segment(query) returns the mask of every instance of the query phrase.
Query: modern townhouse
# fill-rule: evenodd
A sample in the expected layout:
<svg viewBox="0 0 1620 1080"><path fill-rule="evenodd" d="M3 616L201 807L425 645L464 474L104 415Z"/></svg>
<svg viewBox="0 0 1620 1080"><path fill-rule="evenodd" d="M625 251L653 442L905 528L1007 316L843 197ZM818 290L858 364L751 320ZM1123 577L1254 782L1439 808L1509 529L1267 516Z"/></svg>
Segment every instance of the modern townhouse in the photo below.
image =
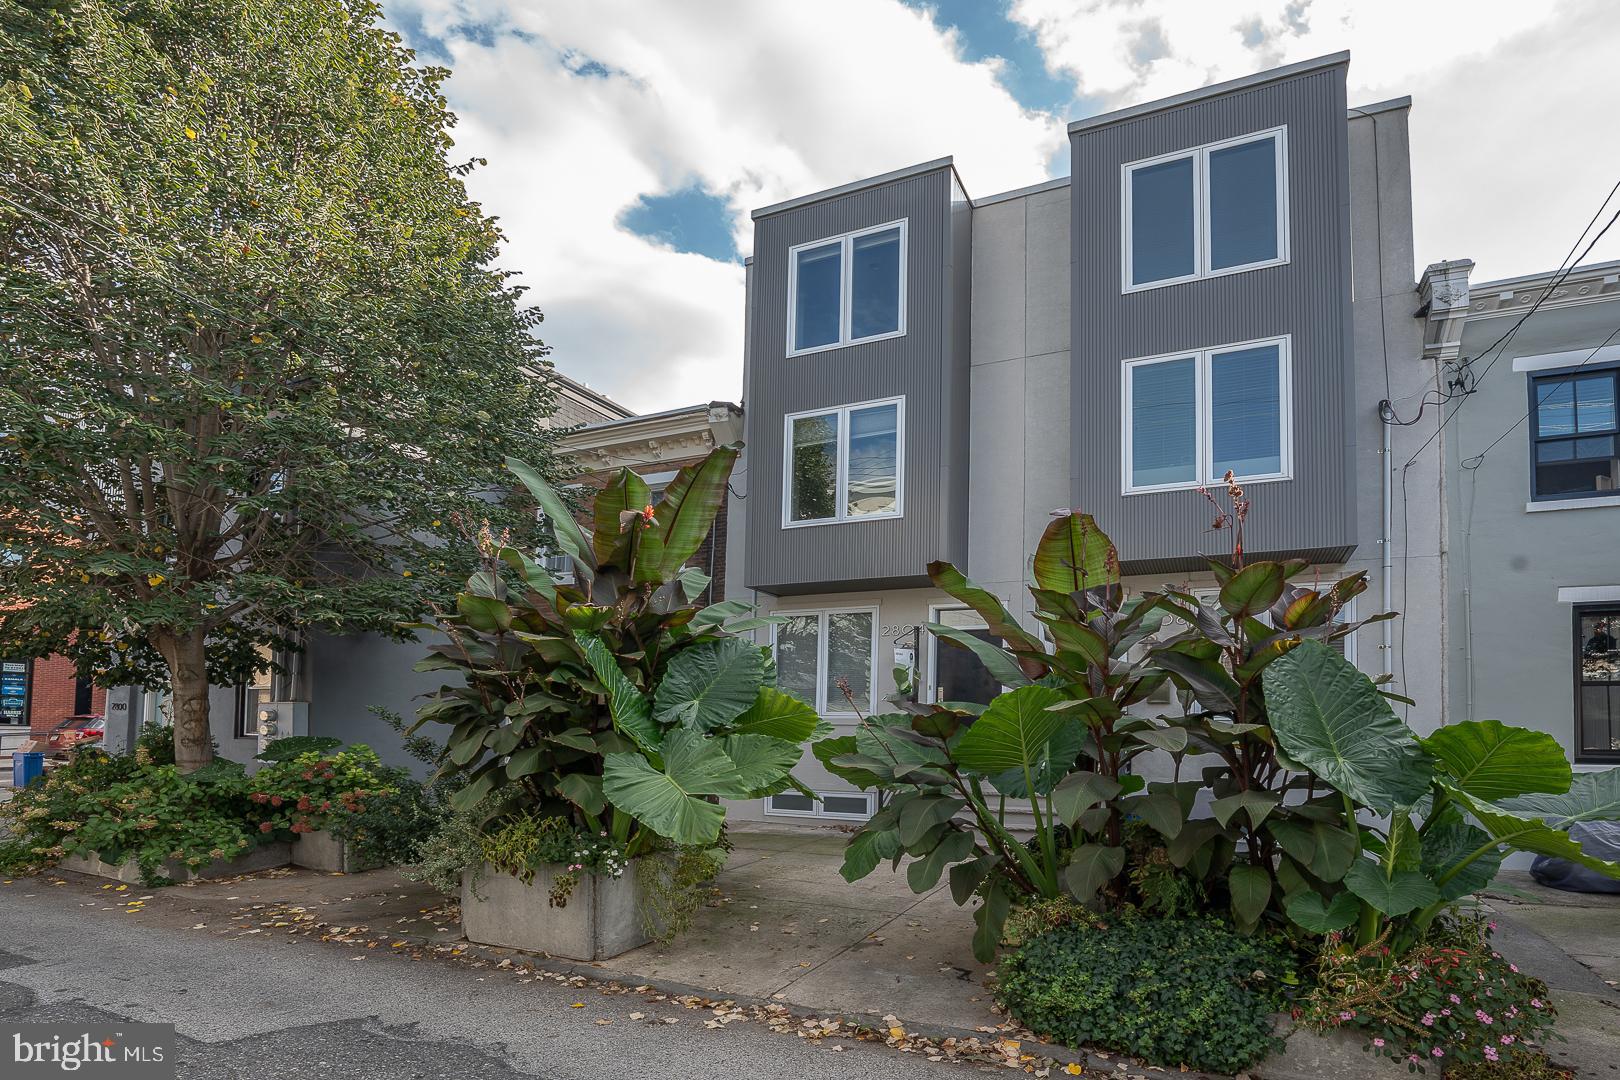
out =
<svg viewBox="0 0 1620 1080"><path fill-rule="evenodd" d="M1429 352L1443 365L1442 394L1413 430L1443 431L1447 523L1448 719L1495 719L1549 731L1563 743L1578 768L1611 767L1620 760L1620 462L1617 392L1620 387L1620 262L1494 281L1470 282L1472 263L1461 261L1430 266L1423 277Z"/></svg>
<svg viewBox="0 0 1620 1080"><path fill-rule="evenodd" d="M772 629L780 681L845 730L895 691L894 667L914 666L918 692L932 699L986 699L998 688L966 650L933 644L922 623L982 624L928 582L926 564L949 559L1027 620L1029 554L1051 514L1073 506L1091 513L1119 546L1128 586L1213 585L1199 555L1230 550L1200 489L1232 471L1254 503L1246 528L1249 555L1306 557L1323 581L1364 569L1372 582L1355 615L1397 607L1403 620L1366 627L1347 642L1347 654L1368 673L1392 672L1420 728L1438 724L1443 700L1441 509L1434 497L1401 500L1398 489L1436 491L1439 455L1420 429L1384 423L1388 401L1414 400L1436 386L1438 364L1425 355L1413 264L1406 99L1347 109L1347 54L1336 54L1070 124L1071 176L1006 193L975 196L947 157L758 209L746 287L746 452L734 482L729 592L785 619ZM742 817L861 818L874 807L810 760L799 774L825 796L819 804L795 793L734 811ZM1389 466L1417 455L1400 477Z"/></svg>

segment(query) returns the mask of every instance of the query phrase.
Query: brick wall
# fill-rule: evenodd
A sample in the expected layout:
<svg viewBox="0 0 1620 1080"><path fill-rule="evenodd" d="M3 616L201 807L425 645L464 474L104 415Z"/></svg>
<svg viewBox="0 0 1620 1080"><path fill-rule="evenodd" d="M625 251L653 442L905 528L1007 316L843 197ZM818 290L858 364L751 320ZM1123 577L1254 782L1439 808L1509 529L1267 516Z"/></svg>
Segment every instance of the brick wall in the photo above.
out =
<svg viewBox="0 0 1620 1080"><path fill-rule="evenodd" d="M36 734L49 731L63 720L76 713L75 706L77 683L72 662L64 657L54 655L36 659L33 664L29 711L30 731ZM92 689L90 712L99 715L105 711L105 690L97 687Z"/></svg>

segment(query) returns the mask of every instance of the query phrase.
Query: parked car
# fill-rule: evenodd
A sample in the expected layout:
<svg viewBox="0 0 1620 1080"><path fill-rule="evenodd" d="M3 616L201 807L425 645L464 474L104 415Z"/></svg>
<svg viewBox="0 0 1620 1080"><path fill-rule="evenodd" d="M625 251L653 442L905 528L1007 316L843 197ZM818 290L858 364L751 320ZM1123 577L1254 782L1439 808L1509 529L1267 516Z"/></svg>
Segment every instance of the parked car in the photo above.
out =
<svg viewBox="0 0 1620 1080"><path fill-rule="evenodd" d="M48 733L45 747L49 751L65 751L82 744L101 740L104 736L106 723L104 716L92 715L78 715L67 718Z"/></svg>

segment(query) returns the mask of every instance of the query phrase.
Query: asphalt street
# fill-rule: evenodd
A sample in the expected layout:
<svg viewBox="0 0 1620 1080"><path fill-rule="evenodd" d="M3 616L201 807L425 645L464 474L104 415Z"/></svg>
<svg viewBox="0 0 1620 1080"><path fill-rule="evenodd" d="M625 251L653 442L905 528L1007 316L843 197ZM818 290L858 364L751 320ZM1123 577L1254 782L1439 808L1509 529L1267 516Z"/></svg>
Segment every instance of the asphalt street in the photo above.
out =
<svg viewBox="0 0 1620 1080"><path fill-rule="evenodd" d="M879 1073L888 1080L973 1074L985 1066L934 1061L851 1039L825 1038L817 1044L746 1021L713 1026L713 1013L638 994L556 984L517 975L285 936L229 936L208 925L164 925L83 902L77 891L36 880L13 882L0 892L0 1022L156 1022L177 1024L179 1075L190 1080L288 1080L318 1076L341 1080L475 1080L656 1077L660 1080L725 1080L779 1076L805 1080L867 1079Z"/></svg>

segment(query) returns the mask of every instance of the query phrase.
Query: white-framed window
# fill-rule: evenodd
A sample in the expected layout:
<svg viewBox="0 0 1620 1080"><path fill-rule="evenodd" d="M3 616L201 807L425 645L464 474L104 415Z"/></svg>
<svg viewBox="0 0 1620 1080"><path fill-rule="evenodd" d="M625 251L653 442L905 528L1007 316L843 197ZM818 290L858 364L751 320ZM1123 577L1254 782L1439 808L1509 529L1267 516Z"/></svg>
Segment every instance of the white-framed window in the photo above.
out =
<svg viewBox="0 0 1620 1080"><path fill-rule="evenodd" d="M906 286L907 220L903 219L789 248L788 286L787 355L792 356L903 335L906 331Z"/></svg>
<svg viewBox="0 0 1620 1080"><path fill-rule="evenodd" d="M879 518L896 518L902 516L904 443L904 398L894 398L790 414L785 417L783 477L783 528Z"/></svg>
<svg viewBox="0 0 1620 1080"><path fill-rule="evenodd" d="M803 817L863 821L869 819L876 811L876 793L859 791L825 792L818 791L814 800L797 791L788 791L766 798L765 815L771 817Z"/></svg>
<svg viewBox="0 0 1620 1080"><path fill-rule="evenodd" d="M1122 165L1122 290L1130 292L1286 263L1289 259L1286 127L1279 127Z"/></svg>
<svg viewBox="0 0 1620 1080"><path fill-rule="evenodd" d="M1291 479L1292 471L1290 337L1285 336L1126 360L1123 366L1122 480L1124 494L1184 489L1220 481L1229 470L1243 483Z"/></svg>
<svg viewBox="0 0 1620 1080"><path fill-rule="evenodd" d="M877 683L878 607L772 612L783 619L772 626L772 645L779 689L811 704L823 717L855 717L839 681L846 680L851 696L865 715L872 715L877 709Z"/></svg>

